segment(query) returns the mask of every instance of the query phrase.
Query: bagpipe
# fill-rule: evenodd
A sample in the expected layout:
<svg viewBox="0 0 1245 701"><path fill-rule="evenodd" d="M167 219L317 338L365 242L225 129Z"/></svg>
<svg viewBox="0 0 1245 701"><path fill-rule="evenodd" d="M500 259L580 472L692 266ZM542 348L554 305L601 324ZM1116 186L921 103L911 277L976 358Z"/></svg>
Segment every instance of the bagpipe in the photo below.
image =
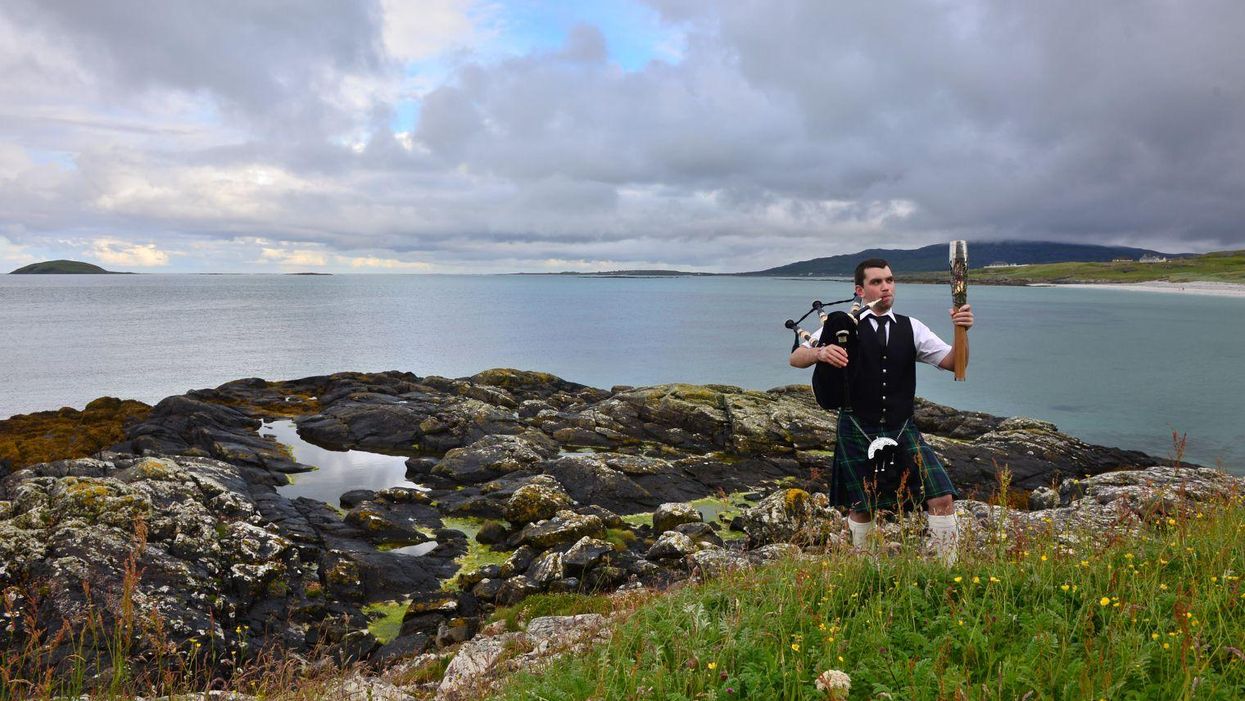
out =
<svg viewBox="0 0 1245 701"><path fill-rule="evenodd" d="M871 309L880 299L865 304L859 296L827 303L817 300L813 301L809 310L797 320L787 319L784 325L795 334L792 351L813 338L813 334L798 325L812 314L817 313L822 326L814 347L836 344L847 351L849 358L853 356L859 344L858 327L861 313L866 309ZM822 408L835 410L850 409L850 386L854 369L851 364L844 368L837 368L828 363L819 362L815 365L812 382L815 398ZM826 307L852 302L849 311L827 311Z"/></svg>

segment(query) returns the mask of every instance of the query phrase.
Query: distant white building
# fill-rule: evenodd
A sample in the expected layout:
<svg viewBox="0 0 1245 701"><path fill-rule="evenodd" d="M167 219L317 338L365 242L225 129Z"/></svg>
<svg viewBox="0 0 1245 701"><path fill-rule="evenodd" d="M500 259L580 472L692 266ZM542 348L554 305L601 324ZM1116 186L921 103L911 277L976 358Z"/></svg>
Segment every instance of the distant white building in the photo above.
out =
<svg viewBox="0 0 1245 701"><path fill-rule="evenodd" d="M994 268L1017 267L1024 267L1029 264L1019 264L1003 262L994 262L982 267L987 268Z"/></svg>
<svg viewBox="0 0 1245 701"><path fill-rule="evenodd" d="M1163 256L1159 256L1143 255L1139 260L1139 262L1144 263L1163 263L1168 262L1168 258Z"/></svg>

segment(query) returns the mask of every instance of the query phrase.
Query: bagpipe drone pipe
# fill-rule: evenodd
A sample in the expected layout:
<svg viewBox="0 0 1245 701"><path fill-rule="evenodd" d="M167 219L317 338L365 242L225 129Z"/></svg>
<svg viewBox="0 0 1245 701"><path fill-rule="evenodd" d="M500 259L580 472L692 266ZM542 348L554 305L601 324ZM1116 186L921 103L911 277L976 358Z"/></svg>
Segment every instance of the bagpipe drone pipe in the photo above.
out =
<svg viewBox="0 0 1245 701"><path fill-rule="evenodd" d="M820 333L813 345L817 347L834 344L844 348L850 358L854 356L859 343L858 330L859 316L863 308L859 296L826 304L819 301L812 302L811 309L798 320L787 319L784 326L796 333L792 351L802 343L811 340L813 335L799 326L800 322L815 312L819 315L822 324ZM816 362L811 382L816 400L822 408L837 410L850 407L850 379L856 368L851 364L844 368L837 368L828 363ZM827 312L825 307L853 301L851 310Z"/></svg>

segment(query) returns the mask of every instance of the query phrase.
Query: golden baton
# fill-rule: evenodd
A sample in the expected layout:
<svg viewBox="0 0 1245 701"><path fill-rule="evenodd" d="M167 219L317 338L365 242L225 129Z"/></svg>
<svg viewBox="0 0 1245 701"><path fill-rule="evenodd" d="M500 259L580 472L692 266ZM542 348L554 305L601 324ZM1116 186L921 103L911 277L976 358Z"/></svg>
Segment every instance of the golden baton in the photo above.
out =
<svg viewBox="0 0 1245 701"><path fill-rule="evenodd" d="M967 243L964 239L950 242L949 259L953 309L958 310L967 303L968 256L967 251ZM954 380L963 382L966 378L967 352L967 329L955 324L953 349L954 357Z"/></svg>

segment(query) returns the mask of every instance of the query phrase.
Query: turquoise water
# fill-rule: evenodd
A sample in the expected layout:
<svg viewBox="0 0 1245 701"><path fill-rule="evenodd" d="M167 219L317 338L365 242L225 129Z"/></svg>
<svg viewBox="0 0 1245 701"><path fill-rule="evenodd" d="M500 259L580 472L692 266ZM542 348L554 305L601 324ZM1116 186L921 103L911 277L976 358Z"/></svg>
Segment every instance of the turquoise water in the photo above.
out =
<svg viewBox="0 0 1245 701"><path fill-rule="evenodd" d="M598 387L669 382L720 383L761 389L807 381L810 371L793 369L786 362L791 336L781 323L804 312L812 299L834 300L851 295L849 283L784 279L724 278L589 278L565 276L263 275L234 276L146 275L138 276L0 276L0 417L66 405L80 407L96 396L111 395L153 402L172 394L248 376L283 379L348 370L406 370L422 375L464 376L492 367L535 368ZM922 366L917 393L957 408L1043 418L1090 442L1170 455L1172 430L1188 434L1186 459L1245 473L1245 438L1241 397L1245 395L1245 299L1105 290L976 286L969 290L979 324L971 333L972 358L966 383L954 383L949 374ZM946 286L902 285L895 306L950 337Z"/></svg>

